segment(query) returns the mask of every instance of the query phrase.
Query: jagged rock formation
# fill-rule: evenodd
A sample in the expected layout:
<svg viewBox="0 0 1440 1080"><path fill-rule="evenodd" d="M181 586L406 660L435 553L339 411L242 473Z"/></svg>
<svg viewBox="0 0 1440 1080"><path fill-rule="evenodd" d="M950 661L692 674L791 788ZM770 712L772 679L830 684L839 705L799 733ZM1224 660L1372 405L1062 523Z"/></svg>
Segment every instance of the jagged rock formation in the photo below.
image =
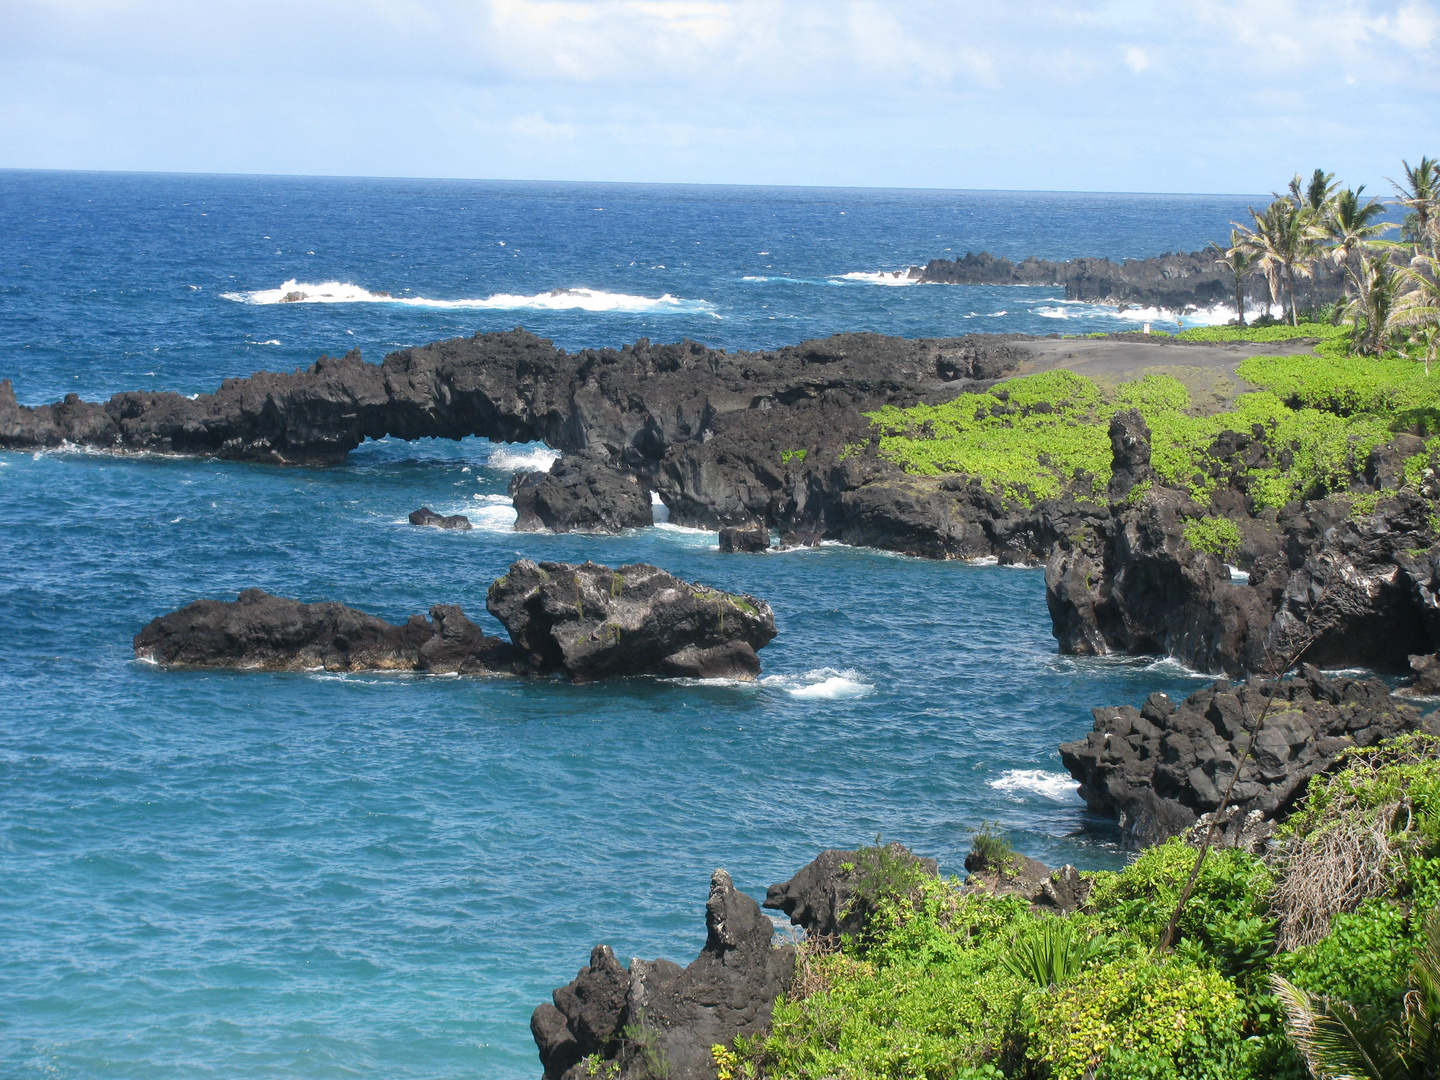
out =
<svg viewBox="0 0 1440 1080"><path fill-rule="evenodd" d="M634 472L617 469L603 450L563 456L554 462L548 472L519 472L512 479L508 490L517 513L516 531L536 531L543 528L556 532L584 532L617 533L625 529L649 526L653 521L651 497Z"/></svg>
<svg viewBox="0 0 1440 1080"><path fill-rule="evenodd" d="M412 512L408 516L408 520L411 525L422 527L432 527L450 530L469 531L474 527L466 515L441 515L433 511L428 507L423 507Z"/></svg>
<svg viewBox="0 0 1440 1080"><path fill-rule="evenodd" d="M772 947L773 925L753 899L736 889L724 869L713 873L706 909L707 942L697 958L685 969L663 958L650 963L636 959L625 970L607 945L597 945L575 980L553 993L553 1004L541 1004L532 1015L531 1028L547 1080L583 1080L592 1075L584 1060L592 1056L609 1065L616 1080L715 1080L717 1073L710 1047L768 1031L775 998L789 988L794 972L794 946Z"/></svg>
<svg viewBox="0 0 1440 1080"><path fill-rule="evenodd" d="M953 259L933 259L922 269L912 268L912 277L923 283L1050 286L1063 289L1065 299L1107 304L1155 307L1182 313L1186 308L1234 304L1234 282L1230 272L1217 264L1215 252L1203 251L1113 262L1107 258L1080 258L1064 262L1053 262L1031 257L1017 263L982 252ZM1344 271L1322 262L1316 266L1316 278L1297 283L1297 301L1303 305L1329 302L1343 295ZM1258 274L1245 282L1247 305L1260 306L1271 302L1264 280Z"/></svg>
<svg viewBox="0 0 1440 1080"><path fill-rule="evenodd" d="M539 674L560 670L579 682L610 676L650 674L704 678L753 678L761 668L756 652L777 634L770 605L749 595L728 593L684 582L652 565L635 564L613 569L590 562L580 565L520 560L490 588L486 607L505 627L531 670Z"/></svg>
<svg viewBox="0 0 1440 1080"><path fill-rule="evenodd" d="M200 600L151 622L133 640L137 657L164 665L249 668L272 670L395 671L473 674L498 673L543 675L559 671L576 681L632 675L752 678L761 670L756 651L776 636L773 612L762 600L685 583L653 566L638 563L615 570L595 564L535 563L522 559L489 589L488 608L510 632L512 644L487 636L454 605L435 605L428 620L417 614L400 626L337 603L305 604L251 588L233 602Z"/></svg>
<svg viewBox="0 0 1440 1080"><path fill-rule="evenodd" d="M296 464L336 463L367 438L484 437L499 441L544 441L566 455L549 474L516 482L519 527L610 530L649 523L648 492L658 493L676 524L711 528L760 522L779 531L865 538L869 522L914 554L968 555L947 510L935 523L908 519L892 527L884 519L890 485L909 491L919 482L879 458L865 410L943 400L1010 371L1028 353L1017 335L911 340L846 333L769 353L730 353L687 342L565 353L548 341L518 330L448 341L390 354L381 365L365 364L356 351L290 374L266 373L226 381L215 394L121 393L102 404L71 398L52 405L20 407L8 381L0 381L0 448L27 449L68 444ZM1045 558L1047 550L1024 552L1028 561Z"/></svg>
<svg viewBox="0 0 1440 1080"><path fill-rule="evenodd" d="M1292 503L1279 512L1252 512L1247 501L1245 465L1268 459L1269 449L1259 437L1225 431L1212 447L1219 484L1207 507L1178 491L1156 486L1149 460L1149 433L1137 413L1120 413L1110 425L1115 468L1109 507L1089 514L1057 540L1046 567L1047 601L1061 652L1080 655L1167 654L1200 671L1237 675L1267 671L1304 647L1304 659L1324 667L1366 666L1403 671L1410 657L1440 650L1440 544L1436 544L1435 503L1440 484L1394 490L1403 480L1399 463L1423 446L1414 436L1400 434L1371 454L1366 471L1375 484L1393 485L1374 493L1374 510L1356 513L1352 499L1343 496ZM1250 569L1245 580L1237 580L1223 560L1189 542L1191 525L1218 516L1231 520L1241 541L1231 556Z"/></svg>
<svg viewBox="0 0 1440 1080"><path fill-rule="evenodd" d="M1165 694L1151 694L1141 709L1128 706L1094 708L1094 728L1086 738L1060 746L1061 761L1080 784L1080 793L1092 810L1119 818L1125 844L1136 848L1187 832L1202 814L1217 811L1228 783L1240 767L1232 794L1233 817L1257 812L1271 819L1287 814L1312 776L1329 769L1346 747L1363 746L1435 723L1391 695L1387 686L1378 680L1332 679L1307 664L1297 677L1276 683L1256 681L1239 685L1221 681L1191 695L1177 706ZM1272 694L1275 698L1244 767L1240 766L1261 713Z"/></svg>
<svg viewBox="0 0 1440 1080"><path fill-rule="evenodd" d="M863 933L880 892L873 882L891 881L907 872L934 878L938 875L938 863L933 859L916 856L900 843L892 842L881 851L874 848L852 850L830 849L824 851L787 881L770 886L763 907L783 912L809 935L823 937ZM871 882L870 891L864 889L867 881Z"/></svg>
<svg viewBox="0 0 1440 1080"><path fill-rule="evenodd" d="M1035 908L1058 914L1070 914L1084 905L1093 886L1093 880L1084 878L1073 865L1067 864L1056 870L1039 861L1014 851L1007 860L997 861L976 847L967 856L964 864L969 876L966 881L966 890L999 896L1012 895L1023 897Z"/></svg>
<svg viewBox="0 0 1440 1080"><path fill-rule="evenodd" d="M251 668L294 671L321 668L330 671L404 671L475 674L517 671L518 654L508 643L486 635L454 605L435 605L429 619L417 614L400 626L332 601L308 604L251 589L241 592L235 602L200 600L151 622L134 637L134 650L138 658L169 666Z"/></svg>

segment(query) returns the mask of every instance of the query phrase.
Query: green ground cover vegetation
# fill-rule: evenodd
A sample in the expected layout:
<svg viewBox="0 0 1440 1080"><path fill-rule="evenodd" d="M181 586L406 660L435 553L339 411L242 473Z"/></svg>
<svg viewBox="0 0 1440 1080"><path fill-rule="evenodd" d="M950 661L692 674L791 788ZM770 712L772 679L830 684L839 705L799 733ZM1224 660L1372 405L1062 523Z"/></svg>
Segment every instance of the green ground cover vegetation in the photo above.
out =
<svg viewBox="0 0 1440 1080"><path fill-rule="evenodd" d="M715 1049L722 1080L875 1080L1004 1077L1027 1080L1299 1080L1311 1074L1286 1025L1294 1019L1276 994L1278 975L1314 1003L1344 1001L1379 1026L1401 1020L1408 980L1425 921L1440 897L1440 739L1414 735L1352 756L1343 770L1319 783L1284 829L1279 852L1266 858L1231 849L1212 850L1184 912L1175 949L1161 956L1156 948L1195 861L1196 850L1178 839L1148 849L1123 871L1096 873L1087 907L1071 916L1038 914L1019 898L966 891L961 883L891 870L879 894L862 898L876 911L863 938L802 944L795 988L777 1004L771 1035ZM1312 883L1318 837L1355 835L1355 821L1368 815L1379 826L1368 895L1333 911L1298 944L1286 942L1301 907L1331 903Z"/></svg>
<svg viewBox="0 0 1440 1080"><path fill-rule="evenodd" d="M1399 351L1372 358L1345 354L1342 327L1302 323L1299 327L1217 328L1183 332L1199 339L1263 340L1295 334L1320 340L1316 355L1252 357L1240 364L1238 374L1257 390L1238 395L1231 410L1207 415L1193 407L1187 387L1171 375L1150 374L1107 391L1086 377L1062 369L1009 379L984 392L963 394L943 404L885 408L868 415L880 435L880 455L919 476L966 475L997 494L1024 505L1070 493L1080 498L1103 499L1110 475L1109 419L1118 411L1137 408L1152 431L1152 465L1163 482L1205 503L1219 482L1236 474L1214 451L1215 439L1227 430L1264 439L1270 450L1269 462L1241 468L1239 478L1260 507L1279 507L1292 500L1346 491L1362 474L1370 451L1400 431L1430 436L1440 433L1440 376L1430 376L1423 361ZM1430 452L1414 468L1423 472Z"/></svg>

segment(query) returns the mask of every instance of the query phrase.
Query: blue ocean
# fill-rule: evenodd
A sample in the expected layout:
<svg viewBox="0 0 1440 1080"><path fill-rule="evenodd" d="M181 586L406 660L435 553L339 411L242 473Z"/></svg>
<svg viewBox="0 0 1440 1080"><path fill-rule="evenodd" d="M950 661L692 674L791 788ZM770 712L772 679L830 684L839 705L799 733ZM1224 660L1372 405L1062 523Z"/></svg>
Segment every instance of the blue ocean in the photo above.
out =
<svg viewBox="0 0 1440 1080"><path fill-rule="evenodd" d="M975 827L996 821L1028 855L1095 869L1123 861L1106 823L1088 819L1054 747L1089 730L1089 707L1193 690L1199 678L1168 662L1057 656L1038 570L917 560L831 545L783 554L720 556L714 535L667 524L615 537L513 533L505 485L516 468L545 466L553 451L474 440L365 443L340 467L307 469L64 451L0 456L0 1077L68 1078L537 1078L528 1014L606 941L620 956L690 960L703 942L707 878L719 866L757 898L824 848L898 839L959 873ZM974 249L1008 257L1142 256L1203 247L1245 214L1246 197L706 187L59 173L0 171L0 370L26 405L137 388L197 393L258 369L289 370L357 347L372 362L399 347L522 325L567 349L692 338L716 347L757 350L853 329L908 336L1113 331L1156 316L1068 302L1051 289L905 285L893 272ZM249 585L306 600L336 599L393 620L451 601L496 633L483 604L488 583L519 558L655 563L686 578L766 598L780 625L759 682L743 685L641 679L577 686L554 680L164 671L135 662L130 639L150 619L199 597L229 598ZM421 504L477 522L470 534L411 528L404 517Z"/></svg>

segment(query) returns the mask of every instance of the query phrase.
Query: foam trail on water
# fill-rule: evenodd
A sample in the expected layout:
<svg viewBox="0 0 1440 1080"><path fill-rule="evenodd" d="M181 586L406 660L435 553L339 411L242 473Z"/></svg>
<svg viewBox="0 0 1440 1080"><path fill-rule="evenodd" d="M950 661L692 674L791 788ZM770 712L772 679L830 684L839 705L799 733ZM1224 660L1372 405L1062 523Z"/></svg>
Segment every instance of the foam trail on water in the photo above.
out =
<svg viewBox="0 0 1440 1080"><path fill-rule="evenodd" d="M987 782L989 787L1004 794L1016 797L1027 795L1038 795L1057 801L1071 801L1077 793L1077 782L1068 773L1055 773L1037 769L1021 770L1008 770L998 777Z"/></svg>
<svg viewBox="0 0 1440 1080"><path fill-rule="evenodd" d="M848 700L865 696L874 690L874 685L863 682L860 675L852 670L838 670L830 668L813 669L799 676L772 675L759 680L762 685L783 690L793 697L805 700Z"/></svg>
<svg viewBox="0 0 1440 1080"><path fill-rule="evenodd" d="M492 450L485 464L490 468L508 471L548 471L552 464L561 457L561 453L546 446L535 444L521 444L514 447L498 447Z"/></svg>
<svg viewBox="0 0 1440 1080"><path fill-rule="evenodd" d="M837 280L852 281L889 286L907 286L916 284L918 279L909 276L909 268L905 270L865 272L861 271L847 273L835 276Z"/></svg>
<svg viewBox="0 0 1440 1080"><path fill-rule="evenodd" d="M679 298L667 293L657 298L610 292L582 287L557 289L533 295L495 294L487 297L450 300L392 295L382 291L374 292L352 283L334 281L312 284L290 279L277 288L220 294L224 300L252 305L375 303L415 307L448 309L551 310L583 310L595 313L709 314L718 318L713 305L703 300Z"/></svg>

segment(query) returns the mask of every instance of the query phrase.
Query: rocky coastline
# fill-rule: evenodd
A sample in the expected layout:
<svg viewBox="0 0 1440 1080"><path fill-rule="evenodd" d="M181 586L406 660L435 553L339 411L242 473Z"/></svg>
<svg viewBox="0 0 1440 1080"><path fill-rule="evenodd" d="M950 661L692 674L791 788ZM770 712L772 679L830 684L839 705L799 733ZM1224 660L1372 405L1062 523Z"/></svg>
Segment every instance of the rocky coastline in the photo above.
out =
<svg viewBox="0 0 1440 1080"><path fill-rule="evenodd" d="M928 284L1011 285L1063 289L1065 299L1122 307L1152 307L1176 314L1223 305L1234 308L1234 277L1216 262L1217 254L1211 251L1169 253L1155 257L1116 262L1106 258L1080 258L1056 263L1031 256L1017 263L982 251L951 259L935 259L908 271L909 279ZM1344 294L1344 270L1324 263L1315 265L1313 278L1306 279L1297 289L1299 303L1309 306L1333 302ZM1250 310L1265 310L1272 301L1263 279L1256 277L1245 282L1245 297Z"/></svg>

